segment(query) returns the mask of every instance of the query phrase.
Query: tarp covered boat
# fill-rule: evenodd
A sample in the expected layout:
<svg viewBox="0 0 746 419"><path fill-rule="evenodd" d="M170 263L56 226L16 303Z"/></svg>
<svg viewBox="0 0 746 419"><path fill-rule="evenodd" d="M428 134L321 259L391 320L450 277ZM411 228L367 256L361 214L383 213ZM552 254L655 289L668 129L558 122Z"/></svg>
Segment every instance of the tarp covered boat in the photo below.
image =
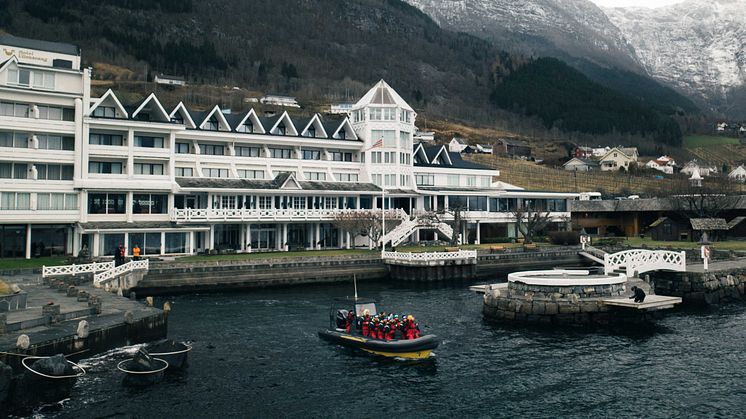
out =
<svg viewBox="0 0 746 419"><path fill-rule="evenodd" d="M341 345L361 350L375 355L408 359L423 359L428 358L439 343L437 336L433 335L425 335L415 339L402 339L386 340L374 339L363 336L354 326L349 333L339 326L338 313L345 308L354 307L356 318L361 317L366 310L371 313L377 313L374 300L360 298L336 299L330 310L330 328L318 331L319 336L323 339Z"/></svg>

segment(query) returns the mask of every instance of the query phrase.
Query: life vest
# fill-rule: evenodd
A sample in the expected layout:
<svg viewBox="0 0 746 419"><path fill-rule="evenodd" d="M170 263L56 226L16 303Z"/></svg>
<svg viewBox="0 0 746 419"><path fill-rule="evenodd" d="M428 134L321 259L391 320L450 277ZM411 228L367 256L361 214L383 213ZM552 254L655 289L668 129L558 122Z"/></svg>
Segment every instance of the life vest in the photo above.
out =
<svg viewBox="0 0 746 419"><path fill-rule="evenodd" d="M346 333L350 333L351 331L354 319L354 315L353 312L349 311L347 316L345 325L345 329Z"/></svg>
<svg viewBox="0 0 746 419"><path fill-rule="evenodd" d="M370 334L369 323L370 325L370 319L368 315L363 318L361 330L362 328L362 333L364 337L368 337Z"/></svg>

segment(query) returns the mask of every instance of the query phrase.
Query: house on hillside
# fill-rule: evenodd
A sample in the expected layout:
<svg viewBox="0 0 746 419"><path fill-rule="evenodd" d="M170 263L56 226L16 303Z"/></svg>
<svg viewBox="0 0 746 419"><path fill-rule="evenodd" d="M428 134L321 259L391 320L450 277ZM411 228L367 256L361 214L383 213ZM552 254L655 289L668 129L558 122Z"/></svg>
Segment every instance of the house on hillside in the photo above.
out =
<svg viewBox="0 0 746 419"><path fill-rule="evenodd" d="M421 142L430 143L434 143L435 139L435 133L431 131L422 131L417 128L416 127L413 136L413 141L416 143Z"/></svg>
<svg viewBox="0 0 746 419"><path fill-rule="evenodd" d="M721 134L726 132L729 126L726 122L720 122L715 125L715 132Z"/></svg>
<svg viewBox="0 0 746 419"><path fill-rule="evenodd" d="M662 156L654 160L650 160L645 166L647 168L659 171L668 174L673 174L675 165L675 160L668 156Z"/></svg>
<svg viewBox="0 0 746 419"><path fill-rule="evenodd" d="M352 108L353 104L349 103L340 103L336 104L331 104L329 110L329 114L340 114L344 115L349 114Z"/></svg>
<svg viewBox="0 0 746 419"><path fill-rule="evenodd" d="M482 154L493 154L493 148L491 145L481 144L477 144L476 147L476 152Z"/></svg>
<svg viewBox="0 0 746 419"><path fill-rule="evenodd" d="M514 156L531 157L531 148L526 142L509 138L498 138L495 143L494 152L500 155Z"/></svg>
<svg viewBox="0 0 746 419"><path fill-rule="evenodd" d="M623 169L628 170L631 165L636 165L639 155L638 151L636 147L614 147L607 152L599 161L601 170L604 171L617 171Z"/></svg>
<svg viewBox="0 0 746 419"><path fill-rule="evenodd" d="M743 165L739 165L738 167L734 169L728 174L728 178L733 181L742 182L746 181L746 169Z"/></svg>
<svg viewBox="0 0 746 419"><path fill-rule="evenodd" d="M451 141L449 142L448 147L449 151L459 153L464 152L468 145L465 139L457 137L453 137Z"/></svg>
<svg viewBox="0 0 746 419"><path fill-rule="evenodd" d="M666 216L662 216L649 225L645 230L645 234L650 236L653 240L660 241L689 241L692 235L692 229L690 224L673 217Z"/></svg>
<svg viewBox="0 0 746 419"><path fill-rule="evenodd" d="M282 95L274 94L268 94L259 99L262 104L279 106L300 108L296 98L291 96Z"/></svg>
<svg viewBox="0 0 746 419"><path fill-rule="evenodd" d="M173 86L186 86L186 82L184 77L161 74L154 76L154 82L157 84Z"/></svg>
<svg viewBox="0 0 746 419"><path fill-rule="evenodd" d="M576 157L571 159L563 165L564 169L568 171L585 172L598 169L600 165L597 161L589 159L579 158Z"/></svg>
<svg viewBox="0 0 746 419"><path fill-rule="evenodd" d="M717 174L718 170L716 166L703 163L699 162L695 159L685 164L681 170L681 173L691 176L694 175L695 170L699 176L704 177L712 176Z"/></svg>
<svg viewBox="0 0 746 419"><path fill-rule="evenodd" d="M592 157L600 158L602 157L611 150L611 148L607 146L608 147L597 147L592 149Z"/></svg>
<svg viewBox="0 0 746 419"><path fill-rule="evenodd" d="M592 157L593 157L593 150L591 147L583 146L578 146L580 147L576 147L573 153L573 156L577 158L584 159L588 159Z"/></svg>

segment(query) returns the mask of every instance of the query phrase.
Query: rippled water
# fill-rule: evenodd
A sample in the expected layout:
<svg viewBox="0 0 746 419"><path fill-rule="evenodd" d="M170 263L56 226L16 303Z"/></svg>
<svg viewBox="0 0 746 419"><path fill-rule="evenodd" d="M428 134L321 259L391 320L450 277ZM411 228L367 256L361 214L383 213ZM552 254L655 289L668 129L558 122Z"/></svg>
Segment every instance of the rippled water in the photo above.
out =
<svg viewBox="0 0 746 419"><path fill-rule="evenodd" d="M467 291L465 286L418 287L363 283L360 294L378 299L380 308L416 313L425 332L437 334L442 340L433 361L418 363L375 359L320 341L315 332L327 323L330 298L349 294L349 286L320 286L269 290L241 293L174 296L174 309L169 320L169 337L194 341L191 364L187 374L167 376L167 381L140 391L124 389L114 365L126 356L121 350L87 361L89 372L75 387L72 397L58 406L41 410L39 414L60 417L87 417L117 415L145 417L378 417L392 415L399 417L610 417L633 416L656 417L746 416L746 305L732 305L712 311L679 311L666 317L655 331L646 333L562 331L500 327L481 320L481 297Z"/></svg>

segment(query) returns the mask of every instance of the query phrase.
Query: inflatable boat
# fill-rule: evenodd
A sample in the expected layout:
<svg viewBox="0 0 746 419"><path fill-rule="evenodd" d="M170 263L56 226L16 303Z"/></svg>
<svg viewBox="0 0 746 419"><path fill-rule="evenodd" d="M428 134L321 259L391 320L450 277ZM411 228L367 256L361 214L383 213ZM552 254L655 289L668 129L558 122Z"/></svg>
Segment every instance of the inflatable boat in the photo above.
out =
<svg viewBox="0 0 746 419"><path fill-rule="evenodd" d="M365 337L354 326L349 334L337 321L341 312L348 312L343 307L349 308L354 307L356 318L361 317L366 310L371 313L376 313L375 300L356 298L354 299L340 299L335 301L330 310L330 327L319 331L319 337L330 342L356 349L379 356L409 359L424 359L429 358L433 350L437 348L439 342L436 335L425 335L415 339L406 340L404 339L382 340Z"/></svg>

